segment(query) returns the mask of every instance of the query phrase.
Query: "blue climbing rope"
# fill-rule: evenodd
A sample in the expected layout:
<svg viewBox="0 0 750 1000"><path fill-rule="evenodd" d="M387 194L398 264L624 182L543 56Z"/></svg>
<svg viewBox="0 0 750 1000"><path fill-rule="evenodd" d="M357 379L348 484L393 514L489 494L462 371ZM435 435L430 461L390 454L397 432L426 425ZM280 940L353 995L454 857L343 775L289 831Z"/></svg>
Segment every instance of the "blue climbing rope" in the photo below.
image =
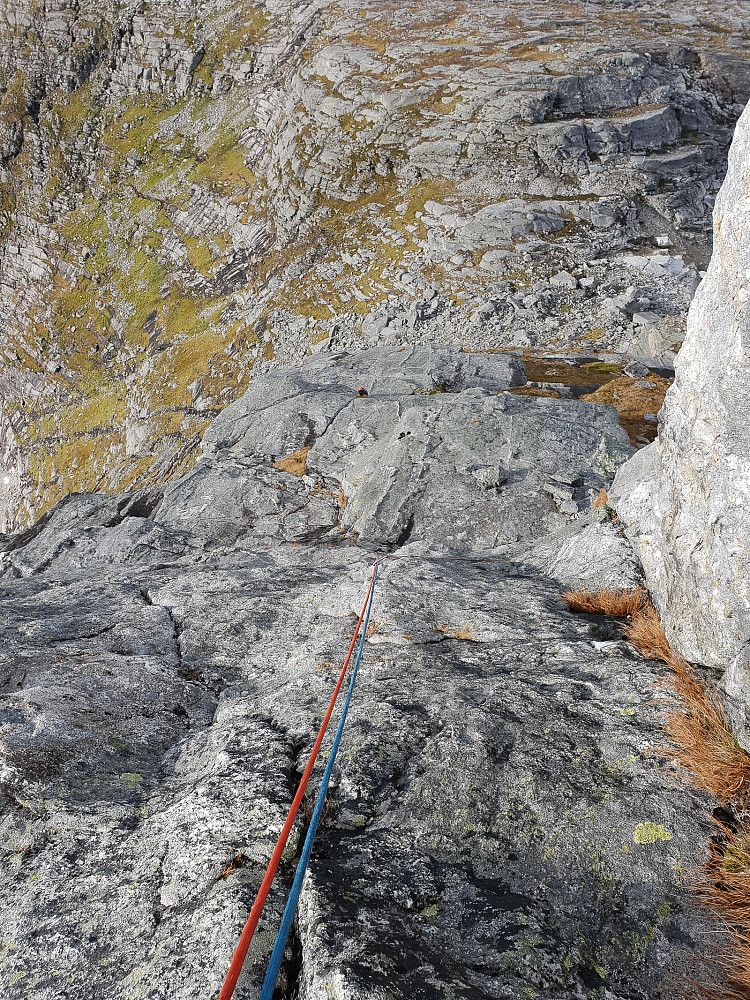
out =
<svg viewBox="0 0 750 1000"><path fill-rule="evenodd" d="M286 905L260 995L260 1000L271 1000L277 979L311 854L316 832L322 813L330 779L343 732L361 658L377 577L379 562L379 556L375 564L375 569L362 631L350 682L336 733L318 794L291 890Z"/></svg>

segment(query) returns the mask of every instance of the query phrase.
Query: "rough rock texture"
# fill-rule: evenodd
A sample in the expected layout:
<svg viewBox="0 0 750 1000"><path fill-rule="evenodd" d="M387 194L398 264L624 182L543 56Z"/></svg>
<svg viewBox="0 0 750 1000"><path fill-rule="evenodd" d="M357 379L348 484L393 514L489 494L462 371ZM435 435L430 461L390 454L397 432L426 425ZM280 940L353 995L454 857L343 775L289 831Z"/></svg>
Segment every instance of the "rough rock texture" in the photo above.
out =
<svg viewBox="0 0 750 1000"><path fill-rule="evenodd" d="M409 541L438 541L451 549L484 549L536 535L563 523L603 487L631 451L613 409L589 404L511 396L498 391L524 379L519 360L495 355L469 355L410 348L388 354L382 347L361 355L311 361L301 369L281 370L258 382L216 419L204 438L204 448L232 447L231 451L248 459L289 454L308 445L307 466L325 480L342 483L343 526L368 543L388 546ZM368 398L355 397L357 386L363 382L370 388ZM198 465L196 479L207 475Z"/></svg>
<svg viewBox="0 0 750 1000"><path fill-rule="evenodd" d="M750 459L748 369L750 333L750 110L746 110L738 125L730 156L729 171L717 201L714 218L715 240L711 265L690 309L687 338L676 364L676 382L668 393L660 418L658 440L621 469L611 498L636 543L650 589L674 645L690 660L733 667L729 687L747 694L750 663L750 585L747 571L750 552Z"/></svg>
<svg viewBox="0 0 750 1000"><path fill-rule="evenodd" d="M661 738L652 689L660 668L639 659L608 622L569 614L559 597L560 583L600 577L630 582L635 571L618 527L563 513L553 488L598 488L606 475L591 472L593 457L606 469L632 451L612 411L579 402L517 397L503 390L518 377L518 363L497 357L416 350L324 359L259 380L210 427L202 460L186 477L162 487L116 496L70 495L33 529L5 542L0 583L3 598L0 721L0 985L7 1000L187 1000L216 994L320 720L368 579L372 541L390 550L381 574L362 671L284 969L280 996L288 998L459 998L672 1000L672 973L703 976L692 957L710 946L700 917L687 901L684 878L700 860L709 802L677 785L649 750ZM424 489L407 542L360 470L383 482L401 427L420 441L408 455ZM256 997L303 831L297 825L236 995L241 1000ZM484 512L474 532L448 534L446 504L457 520L480 497ZM274 469L275 461L312 442L305 476ZM495 539L525 534L518 542L465 558L488 540L491 521ZM349 427L351 466L339 467L342 421ZM476 477L465 465L470 457L482 470L499 466L508 477ZM370 378L370 398L350 400L362 371ZM516 475L542 484L516 496ZM528 517L549 496L545 518ZM345 524L362 530L357 546ZM451 476L465 493L451 495Z"/></svg>
<svg viewBox="0 0 750 1000"><path fill-rule="evenodd" d="M16 530L69 491L146 486L186 471L213 414L242 393L254 371L274 361L301 360L313 343L343 348L411 341L457 341L475 347L595 347L670 360L682 336L683 316L709 252L708 220L733 126L748 92L744 0L674 3L663 0L511 0L503 3L430 0L397 8L388 0L327 4L298 0L250 5L229 0L193 3L7 0L0 11L0 444L0 530Z"/></svg>

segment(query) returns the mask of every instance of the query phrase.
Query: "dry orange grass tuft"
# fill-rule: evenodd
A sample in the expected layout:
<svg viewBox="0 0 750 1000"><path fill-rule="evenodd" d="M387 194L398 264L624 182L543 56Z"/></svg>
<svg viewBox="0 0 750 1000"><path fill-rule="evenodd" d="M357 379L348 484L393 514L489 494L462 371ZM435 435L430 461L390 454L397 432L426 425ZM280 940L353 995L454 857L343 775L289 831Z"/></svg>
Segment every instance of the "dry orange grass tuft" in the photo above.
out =
<svg viewBox="0 0 750 1000"><path fill-rule="evenodd" d="M240 852L230 861L224 866L219 876L220 879L225 879L232 875L236 870L244 866L247 860L244 855Z"/></svg>
<svg viewBox="0 0 750 1000"><path fill-rule="evenodd" d="M643 587L639 586L632 590L620 590L602 589L596 593L592 593L586 590L572 590L561 594L562 598L568 605L571 611L583 613L606 615L617 617L627 617L636 614L642 607L647 599L647 593Z"/></svg>
<svg viewBox="0 0 750 1000"><path fill-rule="evenodd" d="M368 623L364 638L368 638L373 635L382 633L385 627L385 623L372 620Z"/></svg>
<svg viewBox="0 0 750 1000"><path fill-rule="evenodd" d="M323 825L326 825L329 820L337 814L337 805L329 796L325 796L320 818ZM315 806L315 798L306 793L302 802L302 813L307 824L309 824L312 818Z"/></svg>
<svg viewBox="0 0 750 1000"><path fill-rule="evenodd" d="M694 888L701 898L702 902L718 916L733 923L743 923L750 928L750 828L741 825L736 832L716 821L721 833L712 839L710 860L705 867L707 881L698 883Z"/></svg>
<svg viewBox="0 0 750 1000"><path fill-rule="evenodd" d="M604 486L594 500L592 506L593 508L606 507L607 505L607 491Z"/></svg>
<svg viewBox="0 0 750 1000"><path fill-rule="evenodd" d="M384 622L378 621L371 619L368 623L365 635L366 639L371 637L373 635L379 634L384 632L385 624ZM353 634L347 634L345 637L350 639L353 638Z"/></svg>
<svg viewBox="0 0 750 1000"><path fill-rule="evenodd" d="M734 832L715 820L720 831L711 841L711 857L704 869L704 879L692 887L703 905L721 921L730 944L722 953L719 963L726 981L721 987L701 988L699 992L706 1000L750 1000L750 827L741 822Z"/></svg>
<svg viewBox="0 0 750 1000"><path fill-rule="evenodd" d="M660 659L665 662L678 655L673 652L669 644L657 613L649 598L645 598L643 604L638 613L628 625L626 631L626 637L638 650L645 659Z"/></svg>
<svg viewBox="0 0 750 1000"><path fill-rule="evenodd" d="M664 661L671 674L662 684L673 697L665 716L664 727L671 745L657 749L658 755L677 764L694 786L709 793L720 802L737 806L746 817L750 809L750 756L732 733L718 692L712 687L706 687L693 667L670 646L657 612L643 588L632 591L601 591L597 594L574 591L562 595L573 611L629 616L629 621L623 625L624 635L644 658ZM703 905L720 920L728 943L713 971L721 973L722 984L705 986L685 981L676 992L687 1000L702 997L706 1000L750 1000L750 826L745 819L733 830L719 823L720 834L712 839L710 860L705 867L703 880L692 887Z"/></svg>
<svg viewBox="0 0 750 1000"><path fill-rule="evenodd" d="M656 414L661 408L667 391L672 381L651 374L644 380L622 376L610 381L592 393L583 395L581 400L613 406L617 410L621 425L627 432L632 445L636 447L655 438L657 431L657 423L645 420L645 413Z"/></svg>
<svg viewBox="0 0 750 1000"><path fill-rule="evenodd" d="M450 626L444 623L439 624L434 633L442 633L451 638L465 641L476 642L476 628L474 624L470 622L465 622L460 626Z"/></svg>
<svg viewBox="0 0 750 1000"><path fill-rule="evenodd" d="M729 727L718 692L712 688L707 689L689 663L678 653L671 649L655 608L649 600L623 629L627 638L645 658L662 660L670 668L671 676L664 684L679 701L678 707L666 714L665 729L673 745L659 749L660 756L673 761L686 771L695 786L710 793L721 802L742 802L750 795L750 756L740 745Z"/></svg>
<svg viewBox="0 0 750 1000"><path fill-rule="evenodd" d="M675 983L676 990L675 994L676 1000L750 1000L750 988L734 977L733 973L738 972L741 977L747 978L746 966L735 969L734 963L721 959L711 968L715 976L720 971L728 979L721 985L708 986L686 979L679 983ZM750 961L750 942L745 941L742 960L746 963Z"/></svg>
<svg viewBox="0 0 750 1000"><path fill-rule="evenodd" d="M273 467L278 470L300 477L307 474L307 457L311 447L305 447L292 454L274 463Z"/></svg>

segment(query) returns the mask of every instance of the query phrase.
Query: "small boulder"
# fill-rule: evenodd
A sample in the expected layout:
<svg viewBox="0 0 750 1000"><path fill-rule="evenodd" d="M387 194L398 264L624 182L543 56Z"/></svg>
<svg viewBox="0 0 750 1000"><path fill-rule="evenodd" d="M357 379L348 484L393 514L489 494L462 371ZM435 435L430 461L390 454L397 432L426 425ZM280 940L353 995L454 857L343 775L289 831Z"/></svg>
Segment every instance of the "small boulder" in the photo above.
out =
<svg viewBox="0 0 750 1000"><path fill-rule="evenodd" d="M568 271L561 271L556 274L550 279L550 283L555 286L562 289L573 290L578 287L578 279Z"/></svg>

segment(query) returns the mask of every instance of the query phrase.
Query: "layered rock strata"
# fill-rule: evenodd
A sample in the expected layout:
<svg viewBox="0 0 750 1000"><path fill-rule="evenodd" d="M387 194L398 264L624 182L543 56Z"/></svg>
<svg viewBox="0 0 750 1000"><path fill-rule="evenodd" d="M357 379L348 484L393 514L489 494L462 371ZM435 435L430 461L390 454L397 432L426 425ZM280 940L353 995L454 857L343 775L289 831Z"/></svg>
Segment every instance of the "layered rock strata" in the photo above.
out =
<svg viewBox="0 0 750 1000"><path fill-rule="evenodd" d="M712 4L549 2L423 4L395 11L390 4L242 4L212 0L196 15L193 4L38 4L12 0L0 13L0 349L2 356L0 530L17 527L72 489L116 489L166 480L194 462L206 424L272 356L300 359L315 341L353 348L361 343L457 340L473 347L590 345L668 359L682 337L682 318L709 250L708 219L735 119L747 94L743 0L713 0Z"/></svg>

